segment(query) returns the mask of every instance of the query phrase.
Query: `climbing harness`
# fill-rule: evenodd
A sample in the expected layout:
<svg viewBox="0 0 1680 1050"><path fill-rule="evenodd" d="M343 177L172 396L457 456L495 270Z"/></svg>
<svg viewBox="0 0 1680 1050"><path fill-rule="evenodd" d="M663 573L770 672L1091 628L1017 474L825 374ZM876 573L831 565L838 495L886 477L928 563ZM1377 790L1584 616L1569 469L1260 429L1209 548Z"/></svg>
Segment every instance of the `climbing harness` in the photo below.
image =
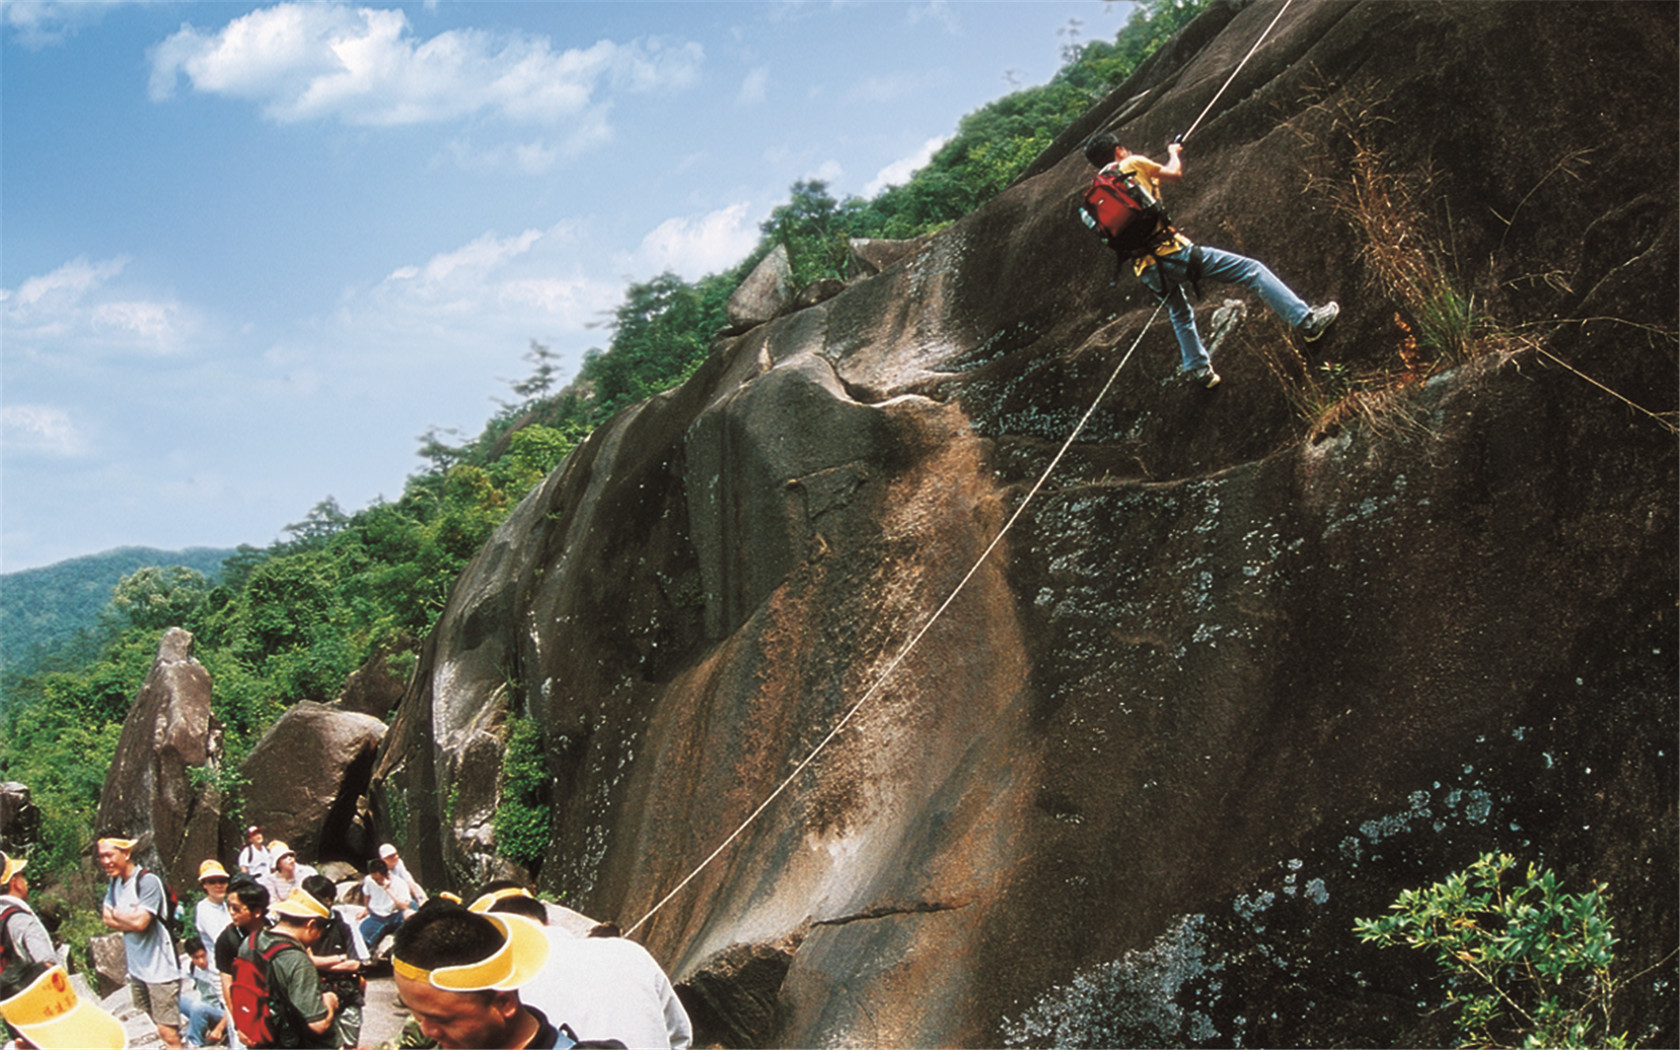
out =
<svg viewBox="0 0 1680 1050"><path fill-rule="evenodd" d="M898 652L861 697L760 804L736 828L682 880L623 933L628 937L636 932L695 879L732 844L779 798L851 721L862 708L879 693L896 670L971 581L1039 493L1107 395L1146 334L1157 319L1165 302L1159 302L1088 408L1028 492L958 584ZM1193 133L1279 21L1293 0L1286 0L1276 16L1187 131L1174 140L1180 142Z"/></svg>

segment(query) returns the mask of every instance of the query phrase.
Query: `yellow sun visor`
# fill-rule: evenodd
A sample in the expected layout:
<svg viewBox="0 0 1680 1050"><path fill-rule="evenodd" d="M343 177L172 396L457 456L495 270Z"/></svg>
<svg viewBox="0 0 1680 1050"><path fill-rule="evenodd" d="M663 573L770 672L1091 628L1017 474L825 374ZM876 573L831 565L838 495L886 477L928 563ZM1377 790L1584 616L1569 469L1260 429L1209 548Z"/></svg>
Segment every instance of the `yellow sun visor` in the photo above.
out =
<svg viewBox="0 0 1680 1050"><path fill-rule="evenodd" d="M408 979L427 983L438 989L452 992L499 991L516 989L527 983L541 971L549 956L549 940L542 926L534 921L518 915L491 913L483 913L482 917L492 922L502 931L505 939L501 947L485 959L471 963L425 970L393 957L393 972Z"/></svg>

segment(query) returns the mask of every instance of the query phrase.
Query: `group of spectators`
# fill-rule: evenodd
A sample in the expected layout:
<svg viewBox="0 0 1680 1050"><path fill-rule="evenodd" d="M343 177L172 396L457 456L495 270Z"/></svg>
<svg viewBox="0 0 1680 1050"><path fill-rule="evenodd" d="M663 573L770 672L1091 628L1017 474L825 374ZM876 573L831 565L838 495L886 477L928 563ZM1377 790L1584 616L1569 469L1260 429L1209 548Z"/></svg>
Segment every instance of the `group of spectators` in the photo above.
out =
<svg viewBox="0 0 1680 1050"><path fill-rule="evenodd" d="M395 1047L655 1047L687 1050L693 1040L690 1022L666 975L645 949L601 925L584 938L549 923L549 909L518 882L500 881L483 886L468 905L451 893L430 900L394 846L385 843L364 878L343 888L298 859L294 850L252 826L231 874L216 858L203 861L197 875L203 895L178 939L169 932L175 913L164 880L134 862L135 841L112 835L99 838L95 857L109 879L100 914L106 926L123 934L132 1003L152 1020L165 1047L221 1045L237 1048L254 1012L267 1013L267 1035L250 1047L346 1048L359 1046L367 972L388 961L403 1006L412 1017ZM78 997L44 929L26 903L25 864L0 853L0 1013L28 1047L121 1047L124 1028L95 1003ZM267 988L254 999L252 974L260 974Z"/></svg>

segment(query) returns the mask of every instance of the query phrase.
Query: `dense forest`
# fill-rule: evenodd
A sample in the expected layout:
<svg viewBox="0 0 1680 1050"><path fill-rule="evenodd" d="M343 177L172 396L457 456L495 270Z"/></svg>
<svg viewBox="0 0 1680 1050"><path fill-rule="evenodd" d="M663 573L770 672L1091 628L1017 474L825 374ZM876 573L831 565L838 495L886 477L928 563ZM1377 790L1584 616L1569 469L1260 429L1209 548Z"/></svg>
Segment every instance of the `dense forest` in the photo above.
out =
<svg viewBox="0 0 1680 1050"><path fill-rule="evenodd" d="M423 467L407 479L400 497L348 513L329 495L284 529L286 538L265 548L242 547L214 573L201 566L146 566L122 577L92 633L27 673L7 670L0 721L0 779L26 783L43 813L42 839L30 853L31 875L43 897L66 893L88 841L100 790L127 711L154 659L161 630L180 625L196 635L195 653L214 680L214 710L226 730L222 786L237 818L240 763L285 707L304 699L327 700L337 695L349 673L381 653L399 675L407 672L459 573L512 508L602 422L625 407L679 383L697 368L725 323L725 302L752 268L779 245L787 246L796 284L844 276L849 238L912 238L939 230L1006 188L1078 115L1125 80L1149 54L1204 7L1209 0L1145 0L1113 42L1068 43L1061 70L1047 84L1016 91L969 114L924 168L869 200L835 198L821 181L800 181L762 225L759 246L731 270L688 282L668 273L629 287L609 323L610 343L586 354L575 377L562 386L555 352L534 341L526 353L531 369L474 438L434 427L418 439ZM78 911L90 902L62 898L48 912ZM39 635L26 624L7 624L7 634Z"/></svg>
<svg viewBox="0 0 1680 1050"><path fill-rule="evenodd" d="M61 664L80 662L96 655L100 644L98 621L107 609L117 583L124 577L146 567L175 566L190 568L213 578L220 573L221 563L234 552L226 549L192 548L172 553L145 547L123 547L42 567L0 574L0 668L24 675L39 668L48 657Z"/></svg>

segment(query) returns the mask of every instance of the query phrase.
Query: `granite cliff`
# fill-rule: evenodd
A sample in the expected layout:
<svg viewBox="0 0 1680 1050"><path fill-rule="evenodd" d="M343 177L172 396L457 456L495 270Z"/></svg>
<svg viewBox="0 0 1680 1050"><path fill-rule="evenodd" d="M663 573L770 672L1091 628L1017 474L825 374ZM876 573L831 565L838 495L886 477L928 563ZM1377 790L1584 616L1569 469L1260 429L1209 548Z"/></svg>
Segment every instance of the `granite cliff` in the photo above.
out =
<svg viewBox="0 0 1680 1050"><path fill-rule="evenodd" d="M1608 882L1629 974L1672 951L1676 924L1676 10L1672 5L1325 3L1292 5L1193 137L1170 203L1193 238L1260 257L1311 300L1339 299L1344 315L1323 342L1304 348L1254 303L1224 311L1218 391L1178 383L1171 332L1158 320L1027 513L866 707L747 831L636 932L686 990L703 1036L732 1045L1430 1045L1451 1035L1423 1011L1428 961L1357 945L1351 921L1495 848L1552 866L1573 886ZM552 838L533 876L584 913L634 924L743 822L882 674L999 532L1150 317L1152 303L1073 217L1089 174L1079 143L1106 127L1147 153L1189 126L1279 10L1217 4L1057 141L1009 191L833 296L722 339L695 377L604 425L512 514L457 584L378 753L370 819L401 842L427 886L467 885L501 870L492 829L510 717L535 721L548 765ZM1624 1027L1659 1046L1678 1041L1672 958L1621 1001ZM1438 346L1440 290L1464 309L1454 343ZM1199 312L1209 332L1226 292L1213 287Z"/></svg>

